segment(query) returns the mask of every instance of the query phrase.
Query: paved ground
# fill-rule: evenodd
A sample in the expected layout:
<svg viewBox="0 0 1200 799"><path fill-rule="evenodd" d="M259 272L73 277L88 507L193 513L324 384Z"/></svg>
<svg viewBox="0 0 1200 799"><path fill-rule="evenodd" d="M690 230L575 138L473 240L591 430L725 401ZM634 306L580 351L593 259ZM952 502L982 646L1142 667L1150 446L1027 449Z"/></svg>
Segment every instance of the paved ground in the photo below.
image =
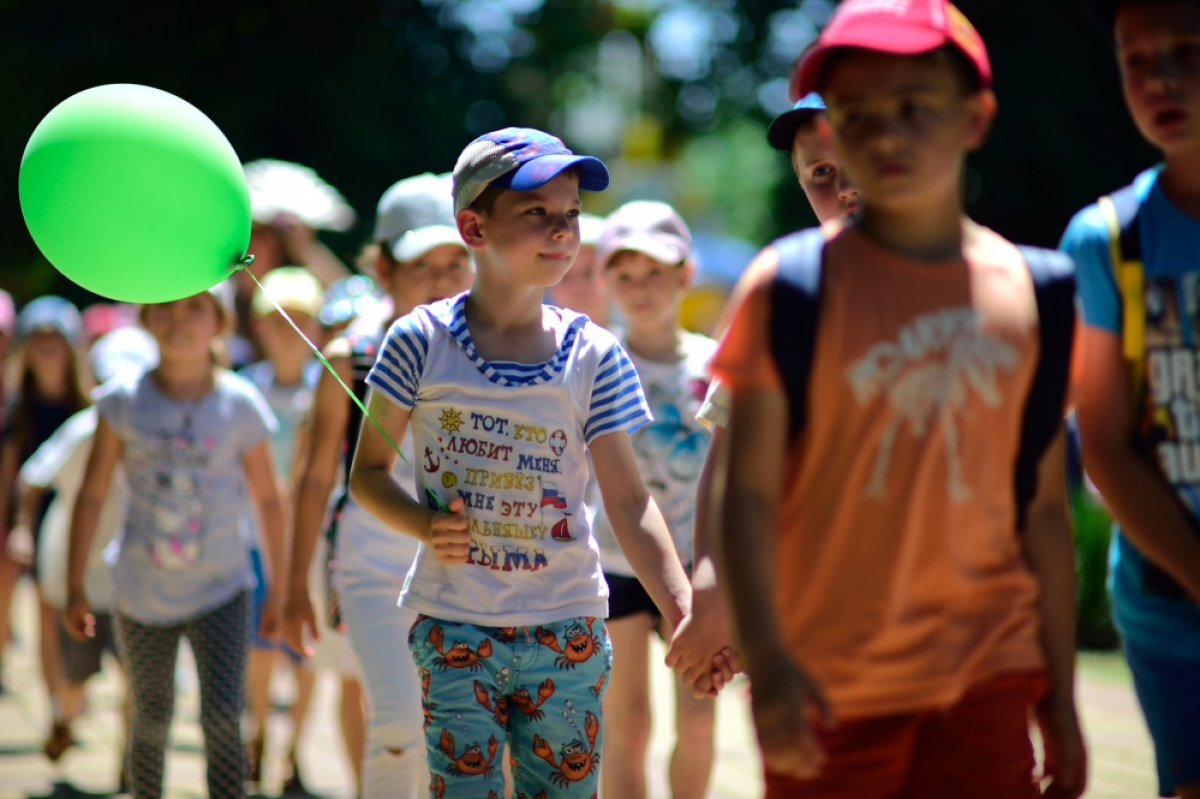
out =
<svg viewBox="0 0 1200 799"><path fill-rule="evenodd" d="M119 679L109 673L97 679L92 689L90 713L76 727L81 743L53 767L40 753L48 713L36 669L35 649L28 624L18 628L19 643L10 648L3 675L9 693L0 698L0 799L108 795L116 786L120 734ZM1151 751L1122 660L1115 655L1083 655L1080 696L1093 765L1089 799L1128 799L1155 796ZM720 799L744 799L761 795L761 784L743 684L731 686L720 698L717 766L711 796ZM344 767L334 730L333 683L325 678L318 683L312 726L302 744L303 772L311 790L324 796L347 797L352 793L349 771ZM203 796L203 762L198 725L197 700L192 683L189 660L183 659L179 682L181 688L167 769L168 796L184 799ZM669 725L656 722L651 763L664 764L669 747ZM657 719L669 719L671 701L664 669L654 695L658 698ZM275 752L267 772L266 793L276 795L282 776L281 753ZM668 796L662 766L651 768L651 797ZM15 611L18 619L32 618L31 592L24 586ZM279 742L285 717L276 713L274 741ZM280 686L280 699L286 699L287 685Z"/></svg>

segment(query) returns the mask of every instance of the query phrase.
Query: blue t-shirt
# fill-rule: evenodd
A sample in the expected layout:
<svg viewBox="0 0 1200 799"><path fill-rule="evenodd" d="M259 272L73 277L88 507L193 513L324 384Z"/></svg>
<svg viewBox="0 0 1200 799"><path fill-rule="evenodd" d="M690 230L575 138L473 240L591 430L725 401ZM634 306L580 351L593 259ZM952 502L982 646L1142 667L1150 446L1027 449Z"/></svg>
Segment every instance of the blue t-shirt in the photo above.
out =
<svg viewBox="0 0 1200 799"><path fill-rule="evenodd" d="M262 443L274 429L275 421L260 393L245 379L223 370L218 373L213 390L199 400L184 402L164 396L151 373L106 388L96 402L99 413L122 442L122 462L131 492L125 522L112 553L117 610L144 624L167 624L183 621L214 609L255 584L241 522L249 511L243 464L245 454Z"/></svg>
<svg viewBox="0 0 1200 799"><path fill-rule="evenodd" d="M1132 183L1141 202L1137 220L1145 275L1145 353L1146 397L1137 434L1139 447L1156 460L1164 475L1194 517L1200 514L1200 359L1200 223L1184 214L1167 198L1159 179L1162 170L1159 166L1142 173ZM1076 214L1065 233L1060 247L1074 258L1085 324L1121 336L1122 302L1111 261L1108 226L1097 205L1091 205ZM1117 620L1124 635L1160 641L1169 640L1181 633L1175 610L1200 620L1190 603L1174 601L1148 588L1148 563L1118 530L1113 552L1113 583Z"/></svg>

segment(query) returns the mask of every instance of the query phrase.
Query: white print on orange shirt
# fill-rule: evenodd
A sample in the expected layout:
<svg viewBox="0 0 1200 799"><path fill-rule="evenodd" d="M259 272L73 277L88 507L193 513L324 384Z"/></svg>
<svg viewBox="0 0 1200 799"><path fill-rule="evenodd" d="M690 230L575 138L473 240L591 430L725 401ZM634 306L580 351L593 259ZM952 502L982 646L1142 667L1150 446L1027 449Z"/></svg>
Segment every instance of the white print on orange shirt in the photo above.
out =
<svg viewBox="0 0 1200 799"><path fill-rule="evenodd" d="M988 408L998 407L1002 401L998 373L1012 371L1018 364L1018 354L1012 346L982 332L976 312L969 307L946 309L915 318L901 329L896 341L879 342L846 370L846 377L859 403L864 405L884 393L893 411L878 448L866 494L870 499L886 497L887 480L894 443L903 424L914 438L922 439L937 426L942 426L948 469L947 497L960 503L973 495L963 478L957 420L973 391Z"/></svg>

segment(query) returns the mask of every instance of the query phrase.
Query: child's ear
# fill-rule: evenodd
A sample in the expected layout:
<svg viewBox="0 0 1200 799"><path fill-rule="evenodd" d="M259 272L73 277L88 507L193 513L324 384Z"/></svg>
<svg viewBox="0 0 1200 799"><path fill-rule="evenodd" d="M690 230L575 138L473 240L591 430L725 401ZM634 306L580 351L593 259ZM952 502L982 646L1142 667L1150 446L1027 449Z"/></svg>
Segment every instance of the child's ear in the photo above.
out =
<svg viewBox="0 0 1200 799"><path fill-rule="evenodd" d="M461 238L471 250L482 250L486 243L485 228L485 217L477 211L467 208L459 212L456 218L456 222Z"/></svg>
<svg viewBox="0 0 1200 799"><path fill-rule="evenodd" d="M395 266L395 261L385 249L386 245L379 245L376 252L373 262L375 276L381 287L387 286L392 278Z"/></svg>
<svg viewBox="0 0 1200 799"><path fill-rule="evenodd" d="M997 100L991 89L983 89L967 99L969 119L966 145L968 151L974 151L980 148L986 140L997 113Z"/></svg>

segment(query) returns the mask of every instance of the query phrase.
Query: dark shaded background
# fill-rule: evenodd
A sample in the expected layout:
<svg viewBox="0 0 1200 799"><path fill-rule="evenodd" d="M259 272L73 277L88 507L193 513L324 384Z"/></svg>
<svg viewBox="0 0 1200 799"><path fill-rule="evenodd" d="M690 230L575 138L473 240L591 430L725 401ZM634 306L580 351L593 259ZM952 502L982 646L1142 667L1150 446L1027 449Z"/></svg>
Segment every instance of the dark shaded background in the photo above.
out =
<svg viewBox="0 0 1200 799"><path fill-rule="evenodd" d="M759 152L771 113L760 97L774 96L788 70L774 31L801 11L819 20L828 10L826 0L800 2L651 0L594 3L575 0L373 0L169 3L97 2L73 4L32 0L0 0L0 282L22 301L52 289L86 303L90 298L42 261L22 222L16 187L21 154L32 129L53 106L78 90L113 82L145 83L179 95L212 117L244 160L273 157L309 164L346 196L361 215L354 231L322 237L348 261L369 231L374 204L382 190L399 177L427 170L448 171L464 144L480 132L509 124L554 127L606 77L598 44L616 31L650 51L649 39L671 42L676 28L655 27L663 14L709 24L711 39L698 63L674 63L650 54L632 115L654 135L630 136L595 154L627 164L618 174L641 176L627 185L650 186L663 174L662 194L711 231L761 244L812 219L782 154ZM1111 46L1074 0L962 0L960 7L979 27L993 58L1000 115L986 149L972 158L966 188L971 215L1010 238L1053 246L1074 210L1126 182L1156 157L1137 135L1122 105ZM626 198L619 184L604 208ZM774 95L761 87L773 79Z"/></svg>

